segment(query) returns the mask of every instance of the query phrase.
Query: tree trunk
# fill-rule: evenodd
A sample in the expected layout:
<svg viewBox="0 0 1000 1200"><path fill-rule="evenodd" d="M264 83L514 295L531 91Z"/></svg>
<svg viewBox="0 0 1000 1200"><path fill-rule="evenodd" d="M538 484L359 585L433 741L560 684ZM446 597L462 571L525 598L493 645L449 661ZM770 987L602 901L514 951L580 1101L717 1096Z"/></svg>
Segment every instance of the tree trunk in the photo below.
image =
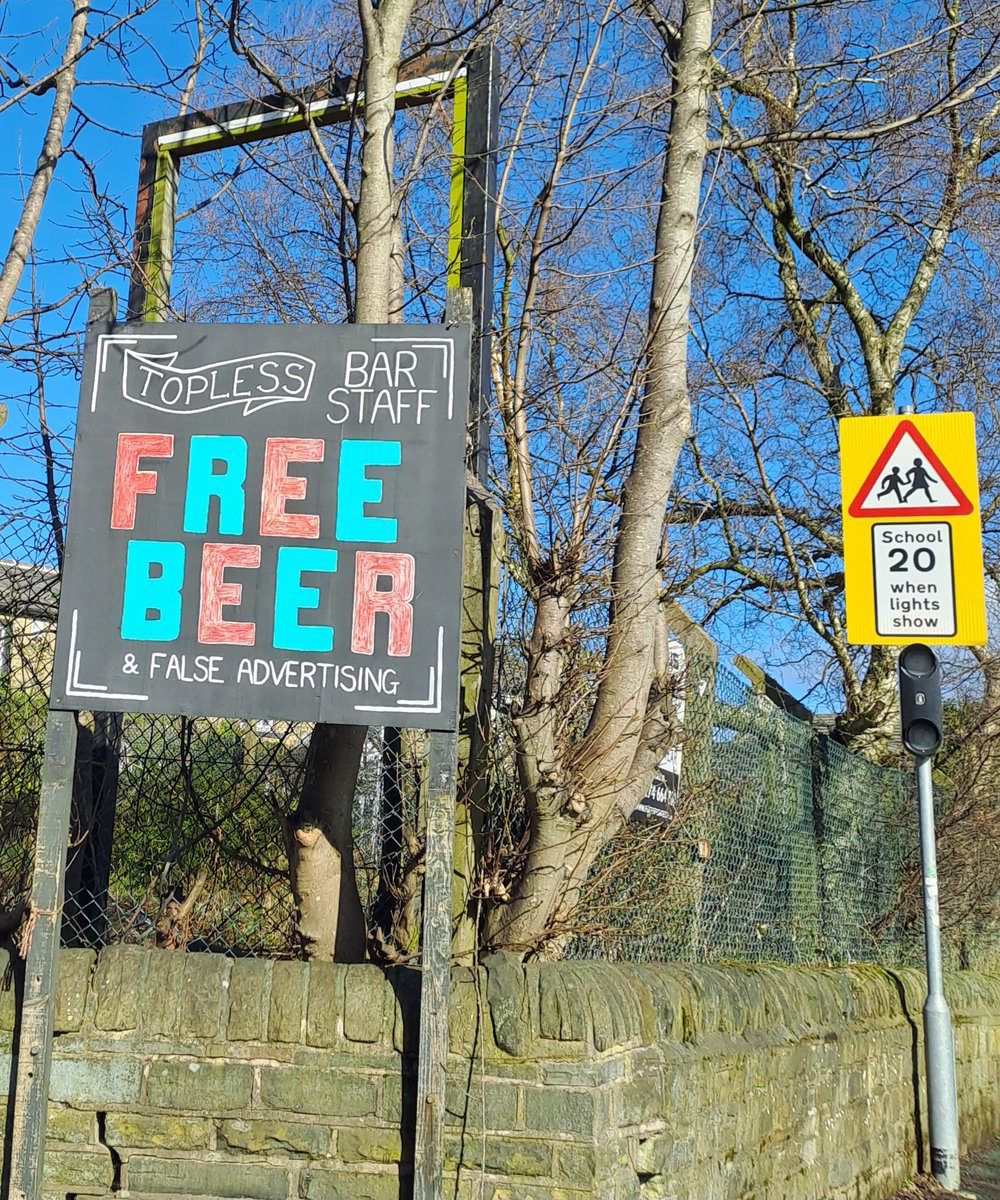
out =
<svg viewBox="0 0 1000 1200"><path fill-rule="evenodd" d="M673 80L670 128L666 140L651 292L645 384L633 456L623 490L612 577L608 637L592 715L583 742L572 748L560 742L558 694L562 679L560 640L568 635L569 611L565 595L540 596L529 658L525 708L517 722L520 776L530 815L530 834L523 873L510 904L491 913L490 943L521 951L540 948L551 936L561 940L569 929L581 884L603 843L621 824L620 800L637 787L636 766L650 755L645 738L655 674L663 521L677 459L690 425L690 405L687 386L687 348L691 282L703 166L707 148L707 95L713 0L690 0L686 7Z"/></svg>
<svg viewBox="0 0 1000 1200"><path fill-rule="evenodd" d="M358 237L355 291L355 320L359 323L387 322L393 307L398 312L398 302L392 303L398 287L394 268L397 204L394 183L394 150L393 117L402 40L412 7L412 0L385 0L375 9L368 0L359 0L359 11L364 37L364 128L361 156L361 188L356 213Z"/></svg>
<svg viewBox="0 0 1000 1200"><path fill-rule="evenodd" d="M365 726L315 726L307 754L305 783L289 840L291 873L298 914L298 928L305 954L311 958L333 958L337 961L361 961L365 956L367 933L354 870L352 824L353 802L366 733ZM397 205L393 176L393 117L402 39L413 0L385 0L375 9L368 0L359 0L359 16L364 35L364 131L361 155L361 189L355 213L358 233L354 313L356 323L384 323L400 317L402 288L399 279L397 248Z"/></svg>
<svg viewBox="0 0 1000 1200"><path fill-rule="evenodd" d="M354 791L366 732L364 727L319 724L314 728L307 755L306 775L299 807L292 825L289 845L293 887L298 913L298 932L306 957L348 962L362 961L366 950L366 931L354 869L352 825Z"/></svg>
<svg viewBox="0 0 1000 1200"><path fill-rule="evenodd" d="M0 274L0 325L5 320L31 250L44 203L62 148L63 138L75 83L75 64L81 52L89 10L88 0L73 0L73 12L69 35L55 82L55 93L50 117L43 144L12 240Z"/></svg>
<svg viewBox="0 0 1000 1200"><path fill-rule="evenodd" d="M898 691L896 677L897 648L888 646L872 646L868 666L855 694L848 694L844 713L838 717L836 728L852 751L876 759L883 756L889 741L898 728Z"/></svg>

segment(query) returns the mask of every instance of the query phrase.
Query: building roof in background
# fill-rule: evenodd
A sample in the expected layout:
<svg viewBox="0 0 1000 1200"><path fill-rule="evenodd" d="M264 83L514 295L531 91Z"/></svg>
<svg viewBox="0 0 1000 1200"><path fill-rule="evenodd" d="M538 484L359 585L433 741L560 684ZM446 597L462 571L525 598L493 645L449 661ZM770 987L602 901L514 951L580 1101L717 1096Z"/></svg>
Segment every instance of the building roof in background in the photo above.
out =
<svg viewBox="0 0 1000 1200"><path fill-rule="evenodd" d="M0 558L0 615L11 617L26 617L55 621L58 607L59 574L56 568Z"/></svg>

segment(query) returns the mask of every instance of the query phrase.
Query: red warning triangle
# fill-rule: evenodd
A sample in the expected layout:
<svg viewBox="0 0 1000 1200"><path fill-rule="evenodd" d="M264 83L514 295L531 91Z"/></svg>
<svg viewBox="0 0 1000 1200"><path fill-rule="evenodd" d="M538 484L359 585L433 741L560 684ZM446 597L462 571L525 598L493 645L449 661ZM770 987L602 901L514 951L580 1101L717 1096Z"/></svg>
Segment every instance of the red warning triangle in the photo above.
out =
<svg viewBox="0 0 1000 1200"><path fill-rule="evenodd" d="M895 428L887 443L848 508L851 517L895 517L912 516L967 515L973 511L973 505L913 423L903 419Z"/></svg>

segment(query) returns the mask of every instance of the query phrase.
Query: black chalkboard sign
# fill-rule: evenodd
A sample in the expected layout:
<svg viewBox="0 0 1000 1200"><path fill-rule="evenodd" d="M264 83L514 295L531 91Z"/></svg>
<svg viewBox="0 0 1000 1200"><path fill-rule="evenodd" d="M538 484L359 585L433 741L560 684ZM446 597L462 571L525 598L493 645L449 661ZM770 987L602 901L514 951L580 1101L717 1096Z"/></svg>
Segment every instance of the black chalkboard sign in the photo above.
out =
<svg viewBox="0 0 1000 1200"><path fill-rule="evenodd" d="M453 729L457 719L461 562L470 334L467 326L281 326L149 324L119 326L88 337L75 450L52 697L53 708L246 717Z"/></svg>

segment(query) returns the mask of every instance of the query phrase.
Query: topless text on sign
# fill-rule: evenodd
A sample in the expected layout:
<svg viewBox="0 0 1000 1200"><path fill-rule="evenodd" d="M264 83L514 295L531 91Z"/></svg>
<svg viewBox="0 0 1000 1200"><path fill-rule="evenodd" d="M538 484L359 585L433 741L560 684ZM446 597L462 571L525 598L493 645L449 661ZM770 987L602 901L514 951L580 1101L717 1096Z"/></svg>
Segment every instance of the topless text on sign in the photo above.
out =
<svg viewBox="0 0 1000 1200"><path fill-rule="evenodd" d="M454 728L456 719L469 332L465 326L199 326L142 324L88 338L76 442L52 701L54 707Z"/></svg>

